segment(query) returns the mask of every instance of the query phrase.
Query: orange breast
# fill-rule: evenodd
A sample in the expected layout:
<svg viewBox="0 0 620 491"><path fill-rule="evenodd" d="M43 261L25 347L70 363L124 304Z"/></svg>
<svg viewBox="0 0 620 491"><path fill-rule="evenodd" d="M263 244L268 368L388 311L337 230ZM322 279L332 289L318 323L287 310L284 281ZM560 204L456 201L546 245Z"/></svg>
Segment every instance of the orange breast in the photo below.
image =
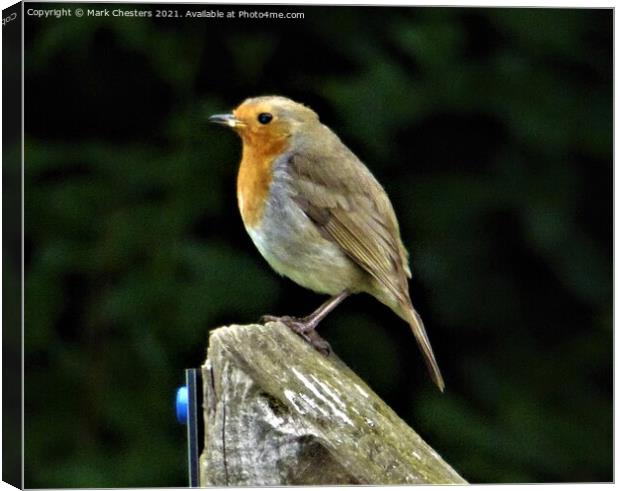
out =
<svg viewBox="0 0 620 491"><path fill-rule="evenodd" d="M237 181L237 195L240 212L245 225L251 228L259 225L269 193L273 175L273 164L283 151L286 144L286 140L274 141L267 145L263 144L259 145L252 141L244 138L242 159L239 170Z"/></svg>

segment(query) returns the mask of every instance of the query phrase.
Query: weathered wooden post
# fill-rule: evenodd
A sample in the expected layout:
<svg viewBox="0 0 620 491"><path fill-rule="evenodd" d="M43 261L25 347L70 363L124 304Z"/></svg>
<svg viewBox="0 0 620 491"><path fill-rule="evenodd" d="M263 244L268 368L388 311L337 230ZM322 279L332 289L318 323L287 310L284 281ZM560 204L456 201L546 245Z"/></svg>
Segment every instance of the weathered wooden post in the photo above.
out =
<svg viewBox="0 0 620 491"><path fill-rule="evenodd" d="M211 333L206 363L202 368L204 389L205 446L200 461L201 486L251 486L266 485L466 483L446 462L408 426L358 377L333 354L323 357L281 323L269 323L265 325L236 325L219 328Z"/></svg>

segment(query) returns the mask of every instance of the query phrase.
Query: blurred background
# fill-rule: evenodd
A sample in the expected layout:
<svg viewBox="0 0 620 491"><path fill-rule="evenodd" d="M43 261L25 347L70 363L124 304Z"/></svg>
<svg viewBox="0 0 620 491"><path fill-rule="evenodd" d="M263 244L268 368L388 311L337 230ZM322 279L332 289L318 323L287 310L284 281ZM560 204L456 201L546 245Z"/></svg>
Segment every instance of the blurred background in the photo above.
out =
<svg viewBox="0 0 620 491"><path fill-rule="evenodd" d="M26 231L25 445L27 487L183 486L187 484L185 429L174 421L173 396L185 369L203 363L210 329L230 323L252 323L264 314L307 314L325 299L273 273L245 234L236 204L235 181L241 143L233 133L206 123L208 114L228 111L248 96L279 93L310 105L379 178L393 201L413 261L412 299L423 318L448 386L443 396L431 384L409 328L384 306L363 296L345 301L319 328L338 354L465 478L475 483L612 481L612 10L254 6L246 9L304 13L304 19L260 20L129 18L26 18L25 141ZM28 8L61 8L63 4L26 4ZM122 8L156 10L144 3ZM184 16L185 6L170 5Z"/></svg>

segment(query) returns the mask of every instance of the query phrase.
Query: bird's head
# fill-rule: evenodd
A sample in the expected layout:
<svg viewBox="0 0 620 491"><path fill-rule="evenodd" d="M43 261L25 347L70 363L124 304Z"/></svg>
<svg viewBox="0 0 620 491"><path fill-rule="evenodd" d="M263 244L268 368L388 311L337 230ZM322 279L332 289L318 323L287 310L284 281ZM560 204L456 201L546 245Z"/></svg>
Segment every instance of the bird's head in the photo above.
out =
<svg viewBox="0 0 620 491"><path fill-rule="evenodd" d="M261 145L279 142L291 137L302 127L309 124L318 123L318 117L316 113L307 107L290 99L280 96L262 96L247 99L243 102L230 114L217 114L209 117L209 121L214 123L228 126L235 130L241 137L244 143L250 145Z"/></svg>

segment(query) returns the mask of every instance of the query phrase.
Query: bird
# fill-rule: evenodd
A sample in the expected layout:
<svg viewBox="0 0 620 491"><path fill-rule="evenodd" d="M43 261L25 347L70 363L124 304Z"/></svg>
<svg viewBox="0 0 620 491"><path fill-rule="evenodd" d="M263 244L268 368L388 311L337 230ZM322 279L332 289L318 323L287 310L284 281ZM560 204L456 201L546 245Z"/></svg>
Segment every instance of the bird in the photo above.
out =
<svg viewBox="0 0 620 491"><path fill-rule="evenodd" d="M213 115L208 118L209 122L229 127L241 137L242 153L237 178L237 201L244 227L261 255L276 272L317 293L330 295L330 299L306 317L279 316L263 316L262 321L280 321L309 342L316 349L326 355L330 354L330 345L315 331L318 323L351 294L364 293L369 294L388 307L409 325L418 344L432 380L443 393L445 384L421 318L413 306L409 293L408 280L411 276L408 253L402 241L396 214L385 190L366 166L319 117L310 107L278 94L247 98L230 113Z"/></svg>

